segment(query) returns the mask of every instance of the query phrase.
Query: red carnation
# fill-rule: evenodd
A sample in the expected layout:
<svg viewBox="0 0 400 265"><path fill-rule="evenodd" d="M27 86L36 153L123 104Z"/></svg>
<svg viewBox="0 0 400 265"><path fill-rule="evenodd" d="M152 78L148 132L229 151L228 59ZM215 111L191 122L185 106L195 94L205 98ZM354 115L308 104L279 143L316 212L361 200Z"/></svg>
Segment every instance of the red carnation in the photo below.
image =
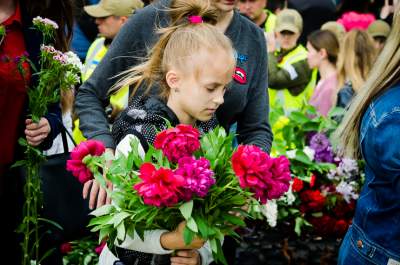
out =
<svg viewBox="0 0 400 265"><path fill-rule="evenodd" d="M95 140L88 140L81 143L72 150L71 155L71 159L67 161L66 165L66 169L72 172L73 175L82 183L86 182L93 178L93 174L86 166L83 162L83 160L87 155L98 156L102 155L105 151L105 147L102 142Z"/></svg>
<svg viewBox="0 0 400 265"><path fill-rule="evenodd" d="M262 203L266 203L267 200L278 198L288 190L291 177L290 175L289 162L286 157L282 156L278 158L272 158L258 147L250 145L240 145L237 150L232 156L232 164L234 172L238 176L240 185L243 188L249 188Z"/></svg>
<svg viewBox="0 0 400 265"><path fill-rule="evenodd" d="M293 180L292 189L293 192L298 192L302 190L304 186L304 182L298 178L296 176Z"/></svg>
<svg viewBox="0 0 400 265"><path fill-rule="evenodd" d="M180 158L188 156L192 156L193 153L200 148L200 144L199 137L200 135L198 130L189 125L180 124L174 128L170 128L161 132L157 135L153 146L157 149L161 149L164 155L172 162L178 162Z"/></svg>
<svg viewBox="0 0 400 265"><path fill-rule="evenodd" d="M312 173L310 180L310 186L311 188L315 186L316 178L317 177L313 174Z"/></svg>
<svg viewBox="0 0 400 265"><path fill-rule="evenodd" d="M334 231L336 234L336 235L340 237L344 235L347 230L349 226L349 224L346 220L340 219L342 220L337 220L334 225Z"/></svg>
<svg viewBox="0 0 400 265"><path fill-rule="evenodd" d="M315 233L320 236L329 236L333 234L334 227L336 222L331 216L327 215L324 214L322 217L310 217L308 221L313 225Z"/></svg>

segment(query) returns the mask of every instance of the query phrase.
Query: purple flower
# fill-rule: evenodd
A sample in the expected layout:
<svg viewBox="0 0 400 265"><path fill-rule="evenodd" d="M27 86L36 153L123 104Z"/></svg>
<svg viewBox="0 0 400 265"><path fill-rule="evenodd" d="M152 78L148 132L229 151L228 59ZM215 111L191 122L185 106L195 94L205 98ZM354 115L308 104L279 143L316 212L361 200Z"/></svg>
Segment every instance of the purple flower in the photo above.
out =
<svg viewBox="0 0 400 265"><path fill-rule="evenodd" d="M311 137L310 140L310 147L315 150L315 157L314 157L316 162L327 162L331 163L334 162L334 154L333 154L331 145L326 135L322 133L317 133Z"/></svg>
<svg viewBox="0 0 400 265"><path fill-rule="evenodd" d="M204 158L201 158L197 160L191 157L183 157L178 162L178 168L174 173L183 177L186 181L185 189L188 201L192 196L194 194L200 197L205 197L210 187L215 183L215 179L213 178L214 172L210 168L210 164L208 160Z"/></svg>

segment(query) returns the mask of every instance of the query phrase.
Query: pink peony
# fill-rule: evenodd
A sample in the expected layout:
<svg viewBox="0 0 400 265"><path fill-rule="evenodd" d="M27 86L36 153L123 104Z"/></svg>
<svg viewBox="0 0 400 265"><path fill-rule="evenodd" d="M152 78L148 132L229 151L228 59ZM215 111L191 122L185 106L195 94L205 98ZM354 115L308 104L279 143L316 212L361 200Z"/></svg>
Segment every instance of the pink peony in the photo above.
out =
<svg viewBox="0 0 400 265"><path fill-rule="evenodd" d="M181 198L183 197L182 192L183 187L186 183L183 177L179 175L175 175L171 169L162 168L156 169L153 164L149 163L144 163L140 168L140 173L139 177L144 181L133 186L133 187L143 198L145 204L149 205L153 205L158 207L165 206L172 206L178 203Z"/></svg>
<svg viewBox="0 0 400 265"><path fill-rule="evenodd" d="M99 256L105 246L106 245L106 241L103 241L99 244L101 245L98 245L95 249L95 251Z"/></svg>
<svg viewBox="0 0 400 265"><path fill-rule="evenodd" d="M239 178L239 183L242 188L250 188L250 191L254 192L256 198L261 200L262 203L266 203L267 200L276 199L283 195L289 188L291 179L289 166L289 162L286 157L282 156L278 158L272 158L258 147L250 145L240 145L232 157L232 164L234 172Z"/></svg>
<svg viewBox="0 0 400 265"><path fill-rule="evenodd" d="M200 197L205 197L210 187L215 183L215 179L213 178L214 172L210 168L210 163L206 158L201 158L197 160L191 157L184 157L179 160L178 164L178 168L175 172L176 175L180 175L185 179L186 183L184 189L185 199L190 200L194 192L194 194Z"/></svg>
<svg viewBox="0 0 400 265"><path fill-rule="evenodd" d="M102 155L105 151L105 147L102 142L95 140L88 140L81 143L72 150L71 155L71 159L67 161L66 167L68 171L71 171L74 176L82 183L86 182L93 178L93 175L83 162L83 160L87 155L98 156Z"/></svg>
<svg viewBox="0 0 400 265"><path fill-rule="evenodd" d="M175 163L179 161L179 159L183 157L190 156L197 150L200 148L200 144L199 137L200 135L198 130L189 125L180 124L174 128L167 129L157 134L154 144L155 149L161 149L163 153L170 161Z"/></svg>
<svg viewBox="0 0 400 265"><path fill-rule="evenodd" d="M354 29L366 30L371 23L375 21L375 19L374 15L370 14L362 14L352 11L350 12L344 13L341 18L337 20L337 22L343 25L346 30L346 31L350 31Z"/></svg>

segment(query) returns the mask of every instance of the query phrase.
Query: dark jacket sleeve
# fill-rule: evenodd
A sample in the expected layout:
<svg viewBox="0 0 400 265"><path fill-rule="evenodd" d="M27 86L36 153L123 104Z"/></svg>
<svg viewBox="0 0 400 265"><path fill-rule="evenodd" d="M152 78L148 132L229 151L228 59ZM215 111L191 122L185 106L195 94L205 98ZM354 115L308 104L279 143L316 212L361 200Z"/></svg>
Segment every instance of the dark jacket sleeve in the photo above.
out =
<svg viewBox="0 0 400 265"><path fill-rule="evenodd" d="M268 63L265 38L261 31L260 37L259 58L256 75L254 82L249 89L247 105L238 119L237 131L238 135L238 142L245 144L253 144L258 146L264 150L270 153L273 137L269 121L269 102L267 90L268 86L268 72L267 65Z"/></svg>
<svg viewBox="0 0 400 265"><path fill-rule="evenodd" d="M278 63L277 58L273 53L269 53L269 60L268 64L269 70L269 88L274 89L288 89L290 93L294 96L299 95L305 88L311 79L312 71L309 67L306 60L302 60L293 64L292 63L293 71L292 76L288 71L283 68L278 67ZM295 73L296 77L293 76Z"/></svg>
<svg viewBox="0 0 400 265"><path fill-rule="evenodd" d="M106 147L114 148L115 144L111 135L107 118L104 108L108 105L109 101L108 90L122 77L117 75L140 62L140 58L143 58L147 54L147 50L154 38L154 29L156 9L150 5L134 14L127 22L113 41L107 53L88 80L81 86L77 94L75 104L75 108L80 121L80 128L84 135L89 139L97 139L103 142Z"/></svg>

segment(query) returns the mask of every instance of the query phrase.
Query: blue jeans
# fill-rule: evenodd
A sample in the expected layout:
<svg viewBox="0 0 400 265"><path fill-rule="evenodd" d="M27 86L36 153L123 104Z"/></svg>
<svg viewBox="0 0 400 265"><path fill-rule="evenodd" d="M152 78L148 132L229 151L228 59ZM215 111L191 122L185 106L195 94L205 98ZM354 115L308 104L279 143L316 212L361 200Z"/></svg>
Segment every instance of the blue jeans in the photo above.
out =
<svg viewBox="0 0 400 265"><path fill-rule="evenodd" d="M338 265L400 265L400 257L399 253L396 254L387 250L375 243L369 240L360 228L354 223L348 230L340 248L338 260Z"/></svg>

